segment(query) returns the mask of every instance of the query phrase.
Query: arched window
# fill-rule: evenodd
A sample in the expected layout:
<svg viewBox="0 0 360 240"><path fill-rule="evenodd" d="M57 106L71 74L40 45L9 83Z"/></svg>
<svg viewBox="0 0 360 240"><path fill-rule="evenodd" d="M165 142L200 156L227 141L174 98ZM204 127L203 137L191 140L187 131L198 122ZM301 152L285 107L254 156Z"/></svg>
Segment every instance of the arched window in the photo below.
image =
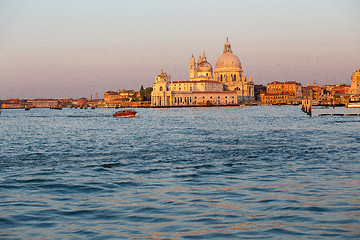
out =
<svg viewBox="0 0 360 240"><path fill-rule="evenodd" d="M160 87L160 91L163 91L163 87L161 85Z"/></svg>
<svg viewBox="0 0 360 240"><path fill-rule="evenodd" d="M223 75L220 75L220 80L222 83L223 79Z"/></svg>

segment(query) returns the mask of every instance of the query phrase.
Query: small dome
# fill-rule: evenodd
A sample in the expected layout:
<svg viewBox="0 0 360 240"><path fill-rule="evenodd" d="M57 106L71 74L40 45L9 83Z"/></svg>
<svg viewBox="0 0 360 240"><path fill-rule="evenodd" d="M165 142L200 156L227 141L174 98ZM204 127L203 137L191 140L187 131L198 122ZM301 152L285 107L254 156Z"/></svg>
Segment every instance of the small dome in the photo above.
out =
<svg viewBox="0 0 360 240"><path fill-rule="evenodd" d="M199 65L198 63L197 70L197 72L212 72L212 68L211 64L206 61L202 61Z"/></svg>
<svg viewBox="0 0 360 240"><path fill-rule="evenodd" d="M241 68L241 63L238 57L234 54L230 52L225 52L217 59L216 63L215 68L234 67Z"/></svg>

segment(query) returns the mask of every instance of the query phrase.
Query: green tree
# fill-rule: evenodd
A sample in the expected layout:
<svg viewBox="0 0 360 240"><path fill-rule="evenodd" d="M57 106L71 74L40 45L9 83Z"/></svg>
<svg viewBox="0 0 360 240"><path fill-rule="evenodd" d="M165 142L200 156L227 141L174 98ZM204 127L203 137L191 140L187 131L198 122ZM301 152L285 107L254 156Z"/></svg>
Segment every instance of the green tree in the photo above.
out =
<svg viewBox="0 0 360 240"><path fill-rule="evenodd" d="M133 102L135 102L139 101L138 96L137 98L137 93L134 93L131 98L132 103Z"/></svg>
<svg viewBox="0 0 360 240"><path fill-rule="evenodd" d="M151 93L153 90L153 88L151 87L147 87L145 90L143 86L144 85L142 85L139 92L140 94L140 101L151 101Z"/></svg>
<svg viewBox="0 0 360 240"><path fill-rule="evenodd" d="M151 87L147 87L149 88L144 89L144 97L143 101L151 101L151 94L153 90L153 88Z"/></svg>

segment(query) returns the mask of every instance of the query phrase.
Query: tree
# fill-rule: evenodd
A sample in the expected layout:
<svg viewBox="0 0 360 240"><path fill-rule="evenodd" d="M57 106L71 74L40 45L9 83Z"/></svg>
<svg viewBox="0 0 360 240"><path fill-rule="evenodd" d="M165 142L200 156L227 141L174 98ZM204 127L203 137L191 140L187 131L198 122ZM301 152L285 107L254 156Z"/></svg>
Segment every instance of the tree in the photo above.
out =
<svg viewBox="0 0 360 240"><path fill-rule="evenodd" d="M144 89L143 84L140 89L140 100L143 101L151 101L151 93L153 89L152 87L147 87L149 88Z"/></svg>
<svg viewBox="0 0 360 240"><path fill-rule="evenodd" d="M144 98L145 98L145 94L143 85L141 85L140 92L140 99L141 101L145 101Z"/></svg>
<svg viewBox="0 0 360 240"><path fill-rule="evenodd" d="M137 93L134 93L131 98L131 101L134 102L139 101L138 96L137 98Z"/></svg>
<svg viewBox="0 0 360 240"><path fill-rule="evenodd" d="M151 94L153 90L153 88L151 87L146 88L143 92L144 92L144 97L143 101L151 101Z"/></svg>

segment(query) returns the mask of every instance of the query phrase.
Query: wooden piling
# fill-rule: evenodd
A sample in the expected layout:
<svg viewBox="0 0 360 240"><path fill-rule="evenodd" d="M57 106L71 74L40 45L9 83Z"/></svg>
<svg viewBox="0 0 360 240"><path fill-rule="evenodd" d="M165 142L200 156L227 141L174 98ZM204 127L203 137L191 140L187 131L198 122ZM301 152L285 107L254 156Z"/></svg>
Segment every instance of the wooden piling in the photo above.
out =
<svg viewBox="0 0 360 240"><path fill-rule="evenodd" d="M302 102L302 110L310 116L312 116L312 100L306 99L307 100L303 99Z"/></svg>

